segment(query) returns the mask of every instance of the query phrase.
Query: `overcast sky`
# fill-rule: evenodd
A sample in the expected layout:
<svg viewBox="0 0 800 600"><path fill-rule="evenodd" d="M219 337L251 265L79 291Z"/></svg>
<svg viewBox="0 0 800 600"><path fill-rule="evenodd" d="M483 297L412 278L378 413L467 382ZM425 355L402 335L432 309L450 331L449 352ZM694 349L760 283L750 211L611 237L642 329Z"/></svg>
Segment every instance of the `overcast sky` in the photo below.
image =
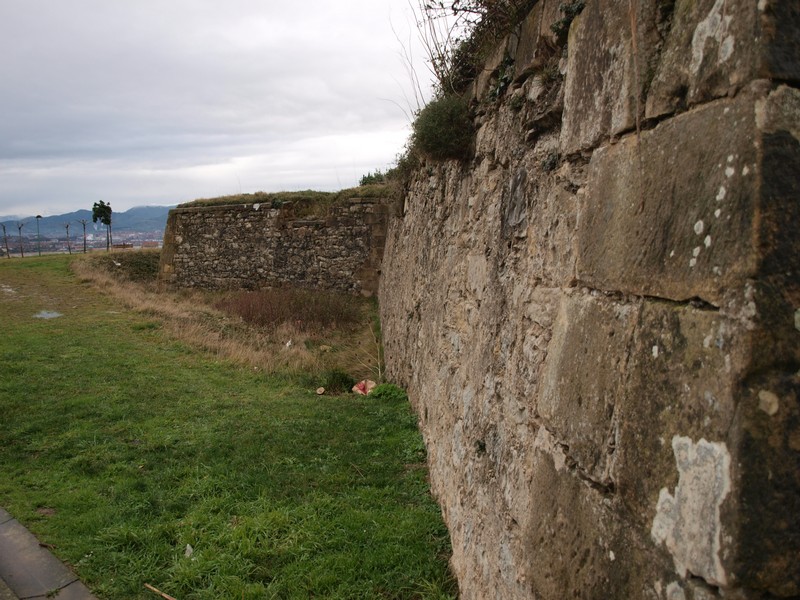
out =
<svg viewBox="0 0 800 600"><path fill-rule="evenodd" d="M409 135L408 111L417 108L412 80L402 56L404 49L414 55L416 73L426 87L431 79L418 44L410 0L303 0L0 0L0 215L51 215L86 208L101 198L119 212L138 205L168 205L198 198L245 192L310 189L333 190L354 186L367 171L390 168Z"/></svg>

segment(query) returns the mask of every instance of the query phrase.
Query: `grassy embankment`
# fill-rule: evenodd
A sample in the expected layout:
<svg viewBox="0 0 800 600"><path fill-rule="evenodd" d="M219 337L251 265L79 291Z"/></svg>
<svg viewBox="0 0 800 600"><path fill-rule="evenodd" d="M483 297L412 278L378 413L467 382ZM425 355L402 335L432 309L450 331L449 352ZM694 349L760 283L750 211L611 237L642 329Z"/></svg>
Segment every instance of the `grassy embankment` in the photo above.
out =
<svg viewBox="0 0 800 600"><path fill-rule="evenodd" d="M143 586L146 582L178 598L449 598L456 593L447 571L448 536L426 482L423 445L407 401L402 397L317 396L312 389L327 370L361 366L367 373L374 364L358 346L374 347L368 318L334 330L329 325L269 324L256 329L208 305L221 299L195 294L162 295L84 262L76 278L65 256L0 261L0 312L4 329L0 341L0 504L54 549L102 599L154 598ZM117 262L134 261L119 270L147 279L153 260L123 253ZM64 315L53 319L34 318L42 309ZM295 340L290 348L284 347L287 334ZM367 316L372 306L358 307Z"/></svg>

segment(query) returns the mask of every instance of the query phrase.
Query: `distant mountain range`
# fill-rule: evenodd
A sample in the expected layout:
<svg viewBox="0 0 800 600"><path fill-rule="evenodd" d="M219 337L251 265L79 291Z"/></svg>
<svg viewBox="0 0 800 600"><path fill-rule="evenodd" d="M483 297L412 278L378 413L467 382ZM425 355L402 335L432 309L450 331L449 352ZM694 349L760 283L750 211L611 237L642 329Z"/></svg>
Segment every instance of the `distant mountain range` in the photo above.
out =
<svg viewBox="0 0 800 600"><path fill-rule="evenodd" d="M132 208L124 212L113 212L112 217L112 230L117 233L123 233L163 231L165 227L168 213L173 206L143 206ZM42 217L39 222L39 230L42 237L64 237L66 233L65 223L70 223L70 232L72 236L82 228L80 221L85 218L87 225L87 231L94 231L96 226L98 231L104 231L104 226L100 223L92 223L92 210L80 210L73 212L54 216ZM20 219L12 217L0 217L0 223L4 224L9 235L18 235L18 223L25 223L22 232L23 236L36 237L36 219L34 215Z"/></svg>

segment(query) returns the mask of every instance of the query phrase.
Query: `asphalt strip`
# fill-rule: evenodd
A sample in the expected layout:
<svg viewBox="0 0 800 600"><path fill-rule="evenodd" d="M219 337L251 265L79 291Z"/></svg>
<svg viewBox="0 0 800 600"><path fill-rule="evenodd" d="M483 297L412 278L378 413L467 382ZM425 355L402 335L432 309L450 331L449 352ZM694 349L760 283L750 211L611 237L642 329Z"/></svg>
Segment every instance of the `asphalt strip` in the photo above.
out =
<svg viewBox="0 0 800 600"><path fill-rule="evenodd" d="M51 598L62 600L98 600L70 569L45 548L41 547L38 540L23 526L6 511L0 507L0 578L11 592L12 596L2 595L7 592L0 584L0 600L10 599L29 600Z"/></svg>

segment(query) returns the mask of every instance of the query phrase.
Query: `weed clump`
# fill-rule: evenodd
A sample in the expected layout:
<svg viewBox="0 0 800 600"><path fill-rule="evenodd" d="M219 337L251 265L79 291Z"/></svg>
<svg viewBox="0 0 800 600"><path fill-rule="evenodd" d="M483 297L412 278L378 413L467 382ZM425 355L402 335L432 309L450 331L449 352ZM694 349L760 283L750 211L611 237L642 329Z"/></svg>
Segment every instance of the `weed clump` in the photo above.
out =
<svg viewBox="0 0 800 600"><path fill-rule="evenodd" d="M570 2L566 2L559 4L559 9L563 17L551 25L551 30L556 36L560 43L565 43L571 22L581 13L585 6L585 0L573 0Z"/></svg>
<svg viewBox="0 0 800 600"><path fill-rule="evenodd" d="M408 399L407 392L400 387L390 383L384 383L375 387L370 394L370 397L376 400L388 403L397 403L406 402Z"/></svg>
<svg viewBox="0 0 800 600"><path fill-rule="evenodd" d="M340 394L350 392L356 381L351 375L339 369L333 369L323 373L321 385L328 394Z"/></svg>
<svg viewBox="0 0 800 600"><path fill-rule="evenodd" d="M115 279L119 281L130 281L139 283L154 282L157 278L159 269L160 251L156 250L130 250L120 252L106 253L99 255L94 255L88 258L93 268L108 272Z"/></svg>
<svg viewBox="0 0 800 600"><path fill-rule="evenodd" d="M374 173L370 172L365 175L363 175L359 181L359 185L362 186L377 184L381 184L386 183L387 179L386 174L381 171L380 169L376 169Z"/></svg>
<svg viewBox="0 0 800 600"><path fill-rule="evenodd" d="M457 159L461 160L466 159L471 155L474 132L474 128L467 101L458 95L444 95L432 101L420 111L413 125L413 146L424 155L435 160Z"/></svg>

